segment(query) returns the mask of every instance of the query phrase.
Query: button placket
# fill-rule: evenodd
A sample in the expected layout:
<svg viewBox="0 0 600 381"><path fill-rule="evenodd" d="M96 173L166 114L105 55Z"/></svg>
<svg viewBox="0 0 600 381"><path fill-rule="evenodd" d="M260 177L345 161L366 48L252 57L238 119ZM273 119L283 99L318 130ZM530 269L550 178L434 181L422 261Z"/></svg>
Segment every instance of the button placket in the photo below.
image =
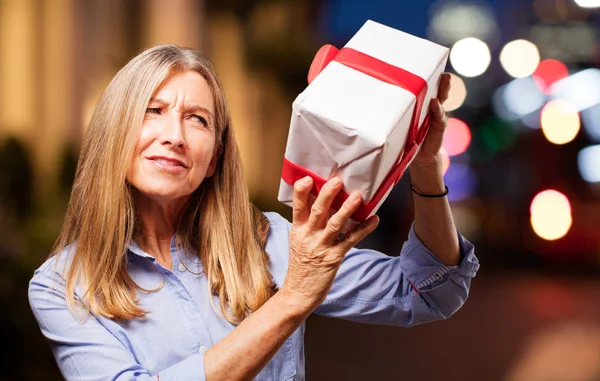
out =
<svg viewBox="0 0 600 381"><path fill-rule="evenodd" d="M196 277L189 278L188 274L192 275L194 266L188 262L184 251L178 253L174 245L172 245L171 252L173 267L173 282L177 284L177 291L180 307L185 314L191 325L189 333L189 339L195 344L190 347L193 353L201 353L207 350L207 345L212 345L212 340L201 310L196 300L193 299L192 295L186 287L185 282L193 282L192 278L196 281Z"/></svg>

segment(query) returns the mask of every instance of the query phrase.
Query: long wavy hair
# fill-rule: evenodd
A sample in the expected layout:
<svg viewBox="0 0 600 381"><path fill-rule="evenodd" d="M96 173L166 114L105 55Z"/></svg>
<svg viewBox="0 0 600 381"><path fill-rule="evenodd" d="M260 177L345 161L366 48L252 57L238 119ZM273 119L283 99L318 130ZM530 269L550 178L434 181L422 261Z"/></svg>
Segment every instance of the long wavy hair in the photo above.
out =
<svg viewBox="0 0 600 381"><path fill-rule="evenodd" d="M137 285L126 271L127 246L137 233L135 205L131 186L126 183L126 175L140 131L149 100L163 81L174 72L192 70L203 76L211 89L214 101L216 121L215 146L219 155L214 176L205 179L192 195L177 225L177 238L186 252L200 257L211 293L219 297L222 316L233 323L238 323L266 302L274 293L272 278L268 269L268 255L263 251L269 222L251 203L223 89L209 61L196 51L172 45L160 45L147 50L135 57L120 70L105 90L94 111L83 143L70 199L61 232L52 249L51 256L58 255L68 246L73 244L75 250L71 265L65 273L67 304L72 308L81 304L86 311L112 319L127 320L145 316L148 312L138 306L136 292L148 292ZM75 288L78 282L85 294L76 301Z"/></svg>

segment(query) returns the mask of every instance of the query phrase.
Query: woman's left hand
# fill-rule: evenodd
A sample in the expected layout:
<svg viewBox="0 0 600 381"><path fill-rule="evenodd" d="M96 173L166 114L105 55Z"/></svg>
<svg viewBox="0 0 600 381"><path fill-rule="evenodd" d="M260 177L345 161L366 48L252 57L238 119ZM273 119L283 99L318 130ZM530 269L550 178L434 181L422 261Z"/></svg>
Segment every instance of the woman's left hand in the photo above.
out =
<svg viewBox="0 0 600 381"><path fill-rule="evenodd" d="M430 101L431 121L428 133L418 153L413 162L416 166L441 163L441 157L440 150L442 146L443 136L447 123L447 117L444 109L442 105L448 97L450 86L450 73L445 73L441 76L437 99L436 97Z"/></svg>

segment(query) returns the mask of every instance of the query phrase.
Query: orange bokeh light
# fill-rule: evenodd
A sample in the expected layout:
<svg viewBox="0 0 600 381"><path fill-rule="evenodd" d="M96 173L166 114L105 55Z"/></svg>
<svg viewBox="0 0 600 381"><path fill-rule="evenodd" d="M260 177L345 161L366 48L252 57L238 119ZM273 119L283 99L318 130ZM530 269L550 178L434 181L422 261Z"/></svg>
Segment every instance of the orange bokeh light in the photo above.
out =
<svg viewBox="0 0 600 381"><path fill-rule="evenodd" d="M574 106L566 100L558 99L549 102L544 106L541 112L541 119L540 121L543 134L551 143L559 145L571 142L577 135L581 126L579 114Z"/></svg>
<svg viewBox="0 0 600 381"><path fill-rule="evenodd" d="M541 192L536 195L532 201L530 208L530 221L533 229L536 234L543 239L548 240L555 240L564 237L570 229L572 223L571 206L568 198L563 194L555 190L550 189Z"/></svg>

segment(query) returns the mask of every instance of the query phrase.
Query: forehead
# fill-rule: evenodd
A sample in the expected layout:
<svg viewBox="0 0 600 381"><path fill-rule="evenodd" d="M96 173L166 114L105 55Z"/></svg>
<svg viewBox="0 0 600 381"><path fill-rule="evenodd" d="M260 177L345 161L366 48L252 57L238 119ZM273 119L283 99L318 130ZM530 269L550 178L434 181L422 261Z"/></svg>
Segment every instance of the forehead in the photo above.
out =
<svg viewBox="0 0 600 381"><path fill-rule="evenodd" d="M186 106L199 106L213 111L213 93L207 81L202 75L195 71L189 70L181 72L178 71L171 74L162 82L153 95L152 99L159 99L165 102L182 104Z"/></svg>

